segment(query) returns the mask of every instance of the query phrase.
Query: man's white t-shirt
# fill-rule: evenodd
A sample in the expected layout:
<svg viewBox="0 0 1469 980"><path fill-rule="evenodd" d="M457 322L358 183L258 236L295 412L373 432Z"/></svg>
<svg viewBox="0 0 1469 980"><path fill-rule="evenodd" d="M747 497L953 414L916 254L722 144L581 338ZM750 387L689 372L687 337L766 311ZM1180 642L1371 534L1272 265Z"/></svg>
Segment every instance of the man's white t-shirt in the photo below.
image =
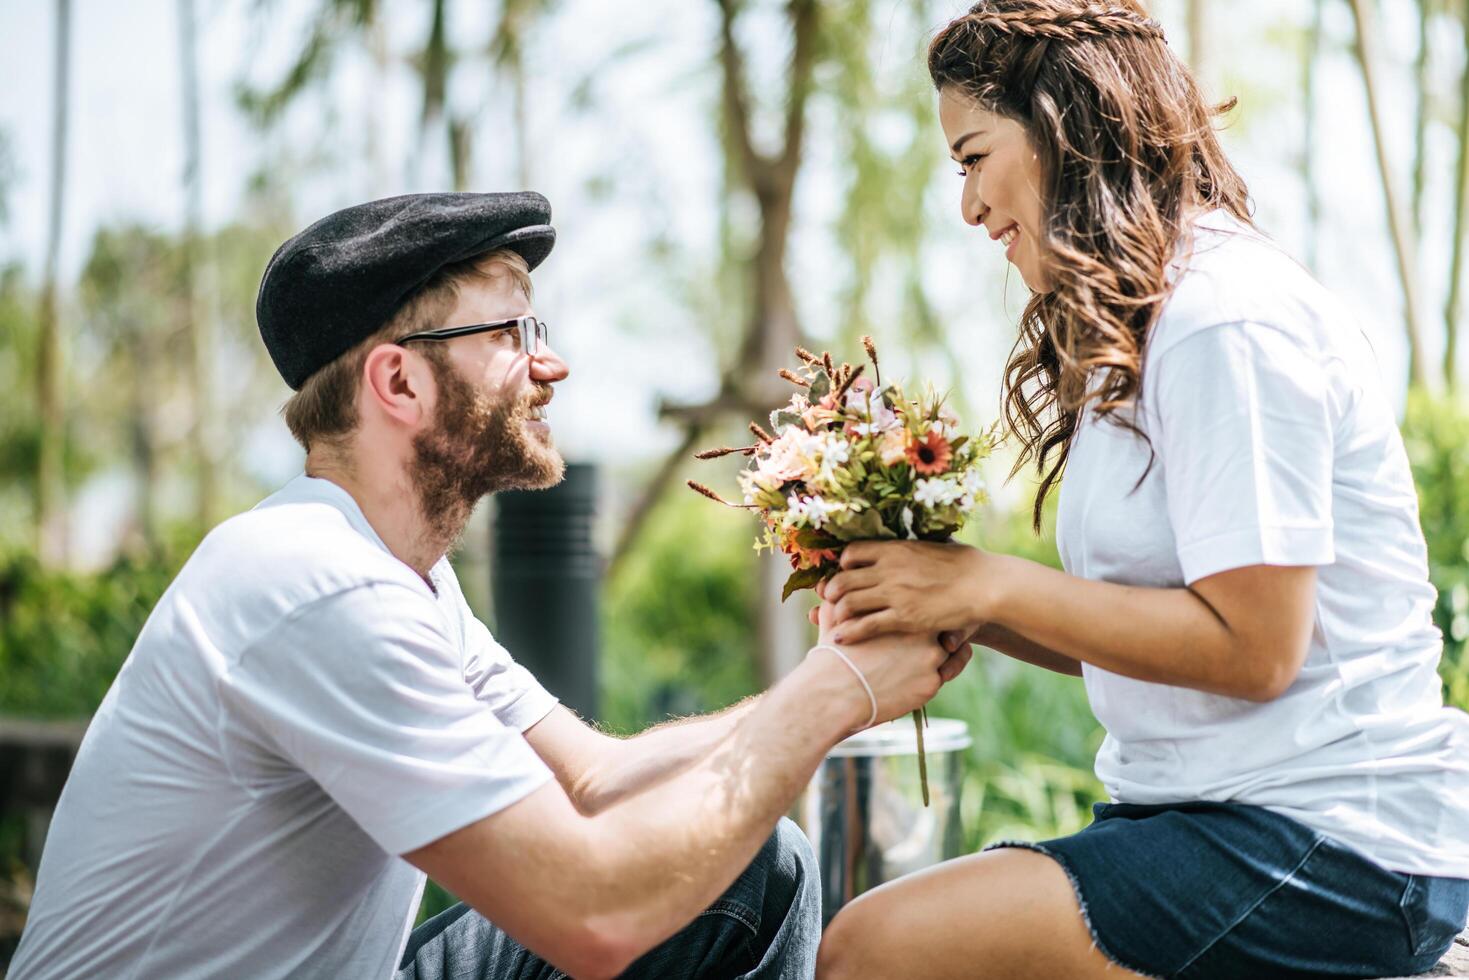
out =
<svg viewBox="0 0 1469 980"><path fill-rule="evenodd" d="M225 522L206 537L155 608L84 738L49 831L28 923L9 975L14 979L94 977L390 977L414 919L425 876L399 857L524 798L552 777L521 733L549 713L556 702L470 612L447 560L432 568L433 589L387 550L349 494L330 482L301 476L251 511Z"/></svg>
<svg viewBox="0 0 1469 980"><path fill-rule="evenodd" d="M1129 678L1083 665L1090 703L1107 732L1095 767L1113 801L1147 804L1189 800L1236 801L1280 812L1365 853L1387 869L1469 878L1469 715L1444 707L1436 669L1443 641L1430 616L1435 600L1408 459L1369 344L1350 312L1266 238L1219 210L1197 220L1192 245L1181 246L1173 291L1151 335L1145 354L1140 422L1157 454L1148 476L1149 447L1135 435L1086 412L1071 449L1059 500L1057 540L1065 570L1088 579L1158 588L1178 588L1223 571L1257 564L1318 567L1315 614L1308 655L1298 678L1277 701L1257 703Z"/></svg>

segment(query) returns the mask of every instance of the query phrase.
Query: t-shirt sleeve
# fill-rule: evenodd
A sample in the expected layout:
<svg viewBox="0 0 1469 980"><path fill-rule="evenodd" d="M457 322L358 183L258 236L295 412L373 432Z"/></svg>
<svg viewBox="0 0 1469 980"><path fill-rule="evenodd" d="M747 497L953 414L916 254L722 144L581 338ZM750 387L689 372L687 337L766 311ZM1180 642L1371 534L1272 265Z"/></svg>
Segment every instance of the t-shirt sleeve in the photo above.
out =
<svg viewBox="0 0 1469 980"><path fill-rule="evenodd" d="M547 782L552 774L521 735L475 697L461 670L461 655L432 600L399 583L359 586L306 605L245 651L223 678L222 695L226 702L266 734L286 759L307 774L388 853L404 854L513 804Z"/></svg>
<svg viewBox="0 0 1469 980"><path fill-rule="evenodd" d="M466 610L465 615L466 654L464 675L476 697L491 708L503 724L518 731L523 732L544 718L558 702L557 698L544 688L527 668L515 661L507 650L495 640L483 623Z"/></svg>
<svg viewBox="0 0 1469 980"><path fill-rule="evenodd" d="M1324 565L1334 562L1332 492L1335 426L1327 372L1319 360L1295 337L1267 323L1224 323L1199 329L1161 351L1151 364L1145 399L1155 449L1162 464L1168 511L1186 584L1226 570L1258 564L1293 566Z"/></svg>

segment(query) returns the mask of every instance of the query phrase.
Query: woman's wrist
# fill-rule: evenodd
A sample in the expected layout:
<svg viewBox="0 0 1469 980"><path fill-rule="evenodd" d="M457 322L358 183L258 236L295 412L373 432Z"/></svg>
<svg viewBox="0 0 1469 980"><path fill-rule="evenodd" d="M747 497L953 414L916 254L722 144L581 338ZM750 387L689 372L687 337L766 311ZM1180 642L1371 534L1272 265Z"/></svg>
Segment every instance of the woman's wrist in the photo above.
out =
<svg viewBox="0 0 1469 980"><path fill-rule="evenodd" d="M1024 560L974 547L967 556L968 569L959 579L965 590L964 604L973 614L974 621L983 624L1004 624L1004 617L1010 605L1007 598L1008 590L1015 586L1015 580L1024 576Z"/></svg>

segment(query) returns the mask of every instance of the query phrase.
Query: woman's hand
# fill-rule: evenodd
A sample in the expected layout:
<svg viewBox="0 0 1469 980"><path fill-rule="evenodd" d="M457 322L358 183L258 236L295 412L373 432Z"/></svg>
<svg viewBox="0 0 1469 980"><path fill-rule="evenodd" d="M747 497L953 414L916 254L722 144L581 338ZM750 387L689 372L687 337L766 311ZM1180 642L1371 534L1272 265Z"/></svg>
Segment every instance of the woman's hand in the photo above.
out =
<svg viewBox="0 0 1469 980"><path fill-rule="evenodd" d="M940 684L951 682L967 667L973 656L973 644L978 642L983 630L970 634L960 631L947 631L940 634L938 638L940 644L949 655L939 668ZM833 606L824 602L811 608L808 614L809 621L814 625L825 628L820 618L823 611L830 617ZM824 599L826 584L824 580L817 583L815 590L818 596Z"/></svg>
<svg viewBox="0 0 1469 980"><path fill-rule="evenodd" d="M847 545L841 556L842 570L826 583L822 593L825 602L832 604L832 623L836 643L854 643L889 632L959 633L967 638L992 618L999 564L1004 558L966 545L907 541L862 541Z"/></svg>

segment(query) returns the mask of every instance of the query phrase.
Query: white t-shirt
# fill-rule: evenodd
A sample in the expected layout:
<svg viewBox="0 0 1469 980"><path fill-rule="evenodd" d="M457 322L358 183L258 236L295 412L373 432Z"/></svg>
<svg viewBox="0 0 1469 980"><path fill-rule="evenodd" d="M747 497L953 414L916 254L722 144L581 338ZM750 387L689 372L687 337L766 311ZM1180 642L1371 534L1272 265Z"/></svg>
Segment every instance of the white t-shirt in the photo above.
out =
<svg viewBox="0 0 1469 980"><path fill-rule="evenodd" d="M510 805L552 777L521 733L551 711L556 700L501 648L469 610L447 560L432 568L433 589L388 551L347 492L328 481L301 476L249 512L226 521L206 537L158 603L87 732L49 830L29 920L10 972L12 980L88 977L390 977L413 921L425 876L398 856Z"/></svg>
<svg viewBox="0 0 1469 980"><path fill-rule="evenodd" d="M1388 869L1469 878L1469 716L1443 707L1437 666L1443 641L1430 616L1435 601L1409 465L1371 348L1351 313L1274 244L1221 210L1198 219L1191 256L1181 245L1176 284L1146 347L1140 421L1157 451L1153 469L1132 493L1149 460L1148 446L1134 434L1086 413L1072 447L1059 499L1057 540L1065 570L1086 579L1173 589L1225 570L1258 564L1318 567L1314 624L1307 657L1298 678L1280 699L1259 703L1127 678L1084 664L1085 683L1093 709L1107 731L1095 768L1113 801L1146 804L1188 800L1237 801L1277 811L1355 847Z"/></svg>

